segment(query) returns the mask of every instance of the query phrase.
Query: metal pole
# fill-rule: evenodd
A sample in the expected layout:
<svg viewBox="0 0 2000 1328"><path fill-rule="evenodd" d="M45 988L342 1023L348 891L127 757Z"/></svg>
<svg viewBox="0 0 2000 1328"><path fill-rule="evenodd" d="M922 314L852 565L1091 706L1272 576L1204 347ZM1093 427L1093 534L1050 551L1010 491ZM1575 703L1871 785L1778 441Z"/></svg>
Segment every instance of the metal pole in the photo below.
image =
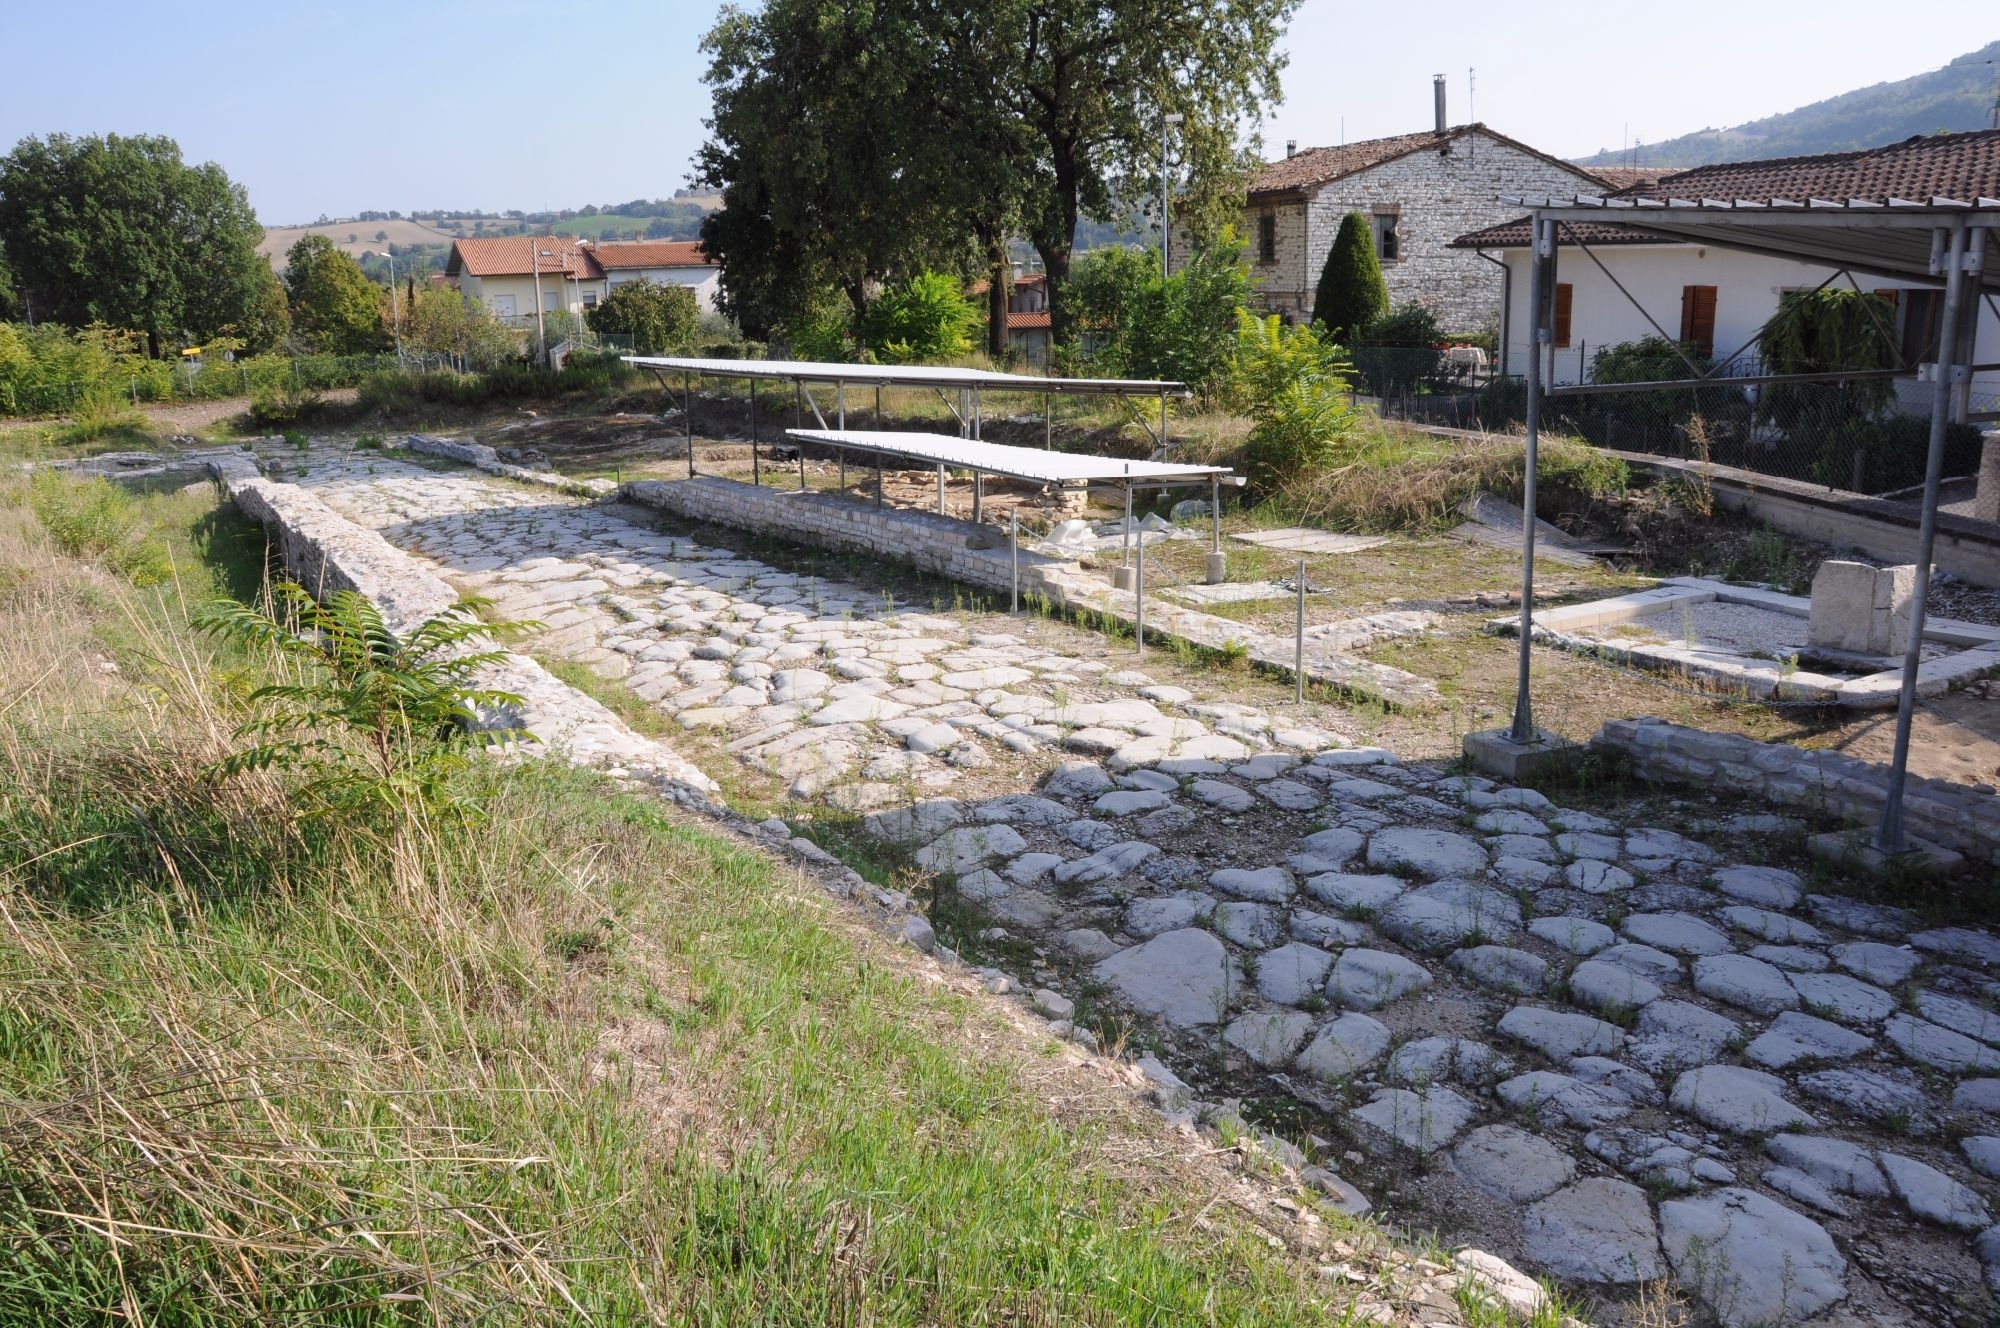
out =
<svg viewBox="0 0 2000 1328"><path fill-rule="evenodd" d="M983 508L983 473L975 468L973 475L972 521L977 523L981 520Z"/></svg>
<svg viewBox="0 0 2000 1328"><path fill-rule="evenodd" d="M1010 509L1011 592L1011 612L1018 614L1020 607L1019 523L1018 516L1018 508Z"/></svg>
<svg viewBox="0 0 2000 1328"><path fill-rule="evenodd" d="M1135 652L1143 657L1145 626L1145 602L1144 557L1143 538L1138 538L1137 543L1137 560L1135 572Z"/></svg>
<svg viewBox="0 0 2000 1328"><path fill-rule="evenodd" d="M1307 587L1307 565L1305 559L1299 559L1296 574L1295 654L1295 700L1301 706L1305 698L1304 628Z"/></svg>
<svg viewBox="0 0 2000 1328"><path fill-rule="evenodd" d="M1526 404L1523 511L1523 557L1517 695L1510 737L1515 743L1533 743L1536 734L1530 698L1536 493L1541 399L1542 347L1553 338L1549 317L1550 296L1546 268L1554 247L1556 223L1536 216L1531 227L1530 302L1534 347L1526 383Z"/></svg>
<svg viewBox="0 0 2000 1328"><path fill-rule="evenodd" d="M692 371L684 371L684 409L688 455L688 472L690 480L696 476L695 464L694 433L692 417Z"/></svg>
<svg viewBox="0 0 2000 1328"><path fill-rule="evenodd" d="M1121 554L1123 566L1129 568L1131 564L1131 547L1133 531L1133 491L1129 479L1129 462L1126 467L1128 479L1125 488L1125 517L1122 536Z"/></svg>
<svg viewBox="0 0 2000 1328"><path fill-rule="evenodd" d="M836 383L837 393L837 428L845 430L845 420L844 381Z"/></svg>
<svg viewBox="0 0 2000 1328"><path fill-rule="evenodd" d="M1052 412L1052 394L1045 391L1045 450L1052 450L1052 431L1053 427Z"/></svg>
<svg viewBox="0 0 2000 1328"><path fill-rule="evenodd" d="M946 515L946 474L944 465L940 462L937 467L936 477L937 497L937 511L940 516Z"/></svg>
<svg viewBox="0 0 2000 1328"><path fill-rule="evenodd" d="M1212 552L1218 553L1222 551L1221 538L1220 491L1219 474L1211 476Z"/></svg>
<svg viewBox="0 0 2000 1328"><path fill-rule="evenodd" d="M795 445L797 450L799 477L799 488L802 493L807 489L806 463L803 450L803 443L799 443Z"/></svg>
<svg viewBox="0 0 2000 1328"><path fill-rule="evenodd" d="M1966 228L1956 219L1950 229L1943 317L1934 390L1922 513L1918 544L1915 594L1900 690L1890 776L1876 846L1884 854L1898 854L1908 849L1903 816L1909 749L1935 541L1944 446L1958 352L1959 317L1967 268L1977 271L1983 263L1984 237L1980 235L1968 260Z"/></svg>
<svg viewBox="0 0 2000 1328"><path fill-rule="evenodd" d="M759 485L761 481L759 457L757 447L757 381L753 376L749 381L750 405L750 443L753 466L753 485Z"/></svg>

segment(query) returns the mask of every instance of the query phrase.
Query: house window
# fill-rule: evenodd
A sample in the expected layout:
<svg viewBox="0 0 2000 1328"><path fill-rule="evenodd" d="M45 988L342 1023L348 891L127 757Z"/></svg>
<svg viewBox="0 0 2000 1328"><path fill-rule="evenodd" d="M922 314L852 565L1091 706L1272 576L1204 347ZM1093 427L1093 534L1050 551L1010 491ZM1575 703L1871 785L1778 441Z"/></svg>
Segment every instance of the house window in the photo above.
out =
<svg viewBox="0 0 2000 1328"><path fill-rule="evenodd" d="M1694 347L1704 356L1712 356L1714 347L1717 289L1713 286L1690 285L1683 288L1680 340Z"/></svg>
<svg viewBox="0 0 2000 1328"><path fill-rule="evenodd" d="M583 306L587 309L596 307L598 300L598 293L594 288L584 290L582 297Z"/></svg>
<svg viewBox="0 0 2000 1328"><path fill-rule="evenodd" d="M1274 265L1277 260L1276 216L1267 213L1259 216L1257 226L1257 236L1258 262L1262 265Z"/></svg>
<svg viewBox="0 0 2000 1328"><path fill-rule="evenodd" d="M1557 283L1554 293L1553 326L1553 345L1557 347L1568 347L1571 343L1571 329L1573 294L1573 285L1569 283Z"/></svg>
<svg viewBox="0 0 2000 1328"><path fill-rule="evenodd" d="M1374 225L1379 257L1384 262L1394 262L1400 259L1400 240L1398 232L1399 217L1395 214L1385 213L1374 216Z"/></svg>
<svg viewBox="0 0 2000 1328"><path fill-rule="evenodd" d="M543 306L544 312L555 312L558 308L558 291L545 291L543 297Z"/></svg>
<svg viewBox="0 0 2000 1328"><path fill-rule="evenodd" d="M492 298L492 308L495 315L501 318L514 318L516 314L516 298L513 294L497 295Z"/></svg>

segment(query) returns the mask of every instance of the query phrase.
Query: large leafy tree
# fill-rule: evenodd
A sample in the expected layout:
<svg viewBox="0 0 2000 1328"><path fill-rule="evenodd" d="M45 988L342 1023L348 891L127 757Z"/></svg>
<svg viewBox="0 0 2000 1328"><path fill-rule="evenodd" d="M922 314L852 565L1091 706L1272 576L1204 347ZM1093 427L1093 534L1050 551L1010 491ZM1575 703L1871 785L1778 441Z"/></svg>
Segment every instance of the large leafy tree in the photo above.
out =
<svg viewBox="0 0 2000 1328"><path fill-rule="evenodd" d="M284 281L290 305L293 331L297 337L315 350L345 354L366 353L384 344L383 317L384 292L366 277L356 261L321 234L308 234L300 238L287 253Z"/></svg>
<svg viewBox="0 0 2000 1328"><path fill-rule="evenodd" d="M988 49L1012 52L1012 68L990 90L1025 129L1032 152L1015 166L1032 181L1025 228L1048 273L1053 334L1059 343L1071 343L1077 330L1067 286L1079 220L1112 221L1125 205L1155 193L1164 115L1185 116L1175 135L1185 180L1175 198L1176 217L1197 245L1218 236L1238 197L1242 171L1249 164L1239 137L1280 94L1279 80L1285 61L1276 43L1299 0L1187 0L1168 7L1142 0L999 0L974 7L985 16Z"/></svg>
<svg viewBox="0 0 2000 1328"><path fill-rule="evenodd" d="M99 323L142 331L156 356L167 342L226 334L252 341L268 310L268 285L257 270L265 263L255 249L263 234L244 190L213 163L188 166L173 139L159 136L73 136L24 137L0 163L0 247L7 253L17 294L38 317L76 327Z"/></svg>
<svg viewBox="0 0 2000 1328"><path fill-rule="evenodd" d="M758 335L816 305L819 291L842 291L858 318L886 278L940 263L965 235L937 186L948 158L936 127L928 74L939 63L924 0L771 0L755 13L727 7L704 41L713 100L710 138L697 155L696 176L722 191L723 206L702 223L702 244L722 264L722 303L746 330Z"/></svg>

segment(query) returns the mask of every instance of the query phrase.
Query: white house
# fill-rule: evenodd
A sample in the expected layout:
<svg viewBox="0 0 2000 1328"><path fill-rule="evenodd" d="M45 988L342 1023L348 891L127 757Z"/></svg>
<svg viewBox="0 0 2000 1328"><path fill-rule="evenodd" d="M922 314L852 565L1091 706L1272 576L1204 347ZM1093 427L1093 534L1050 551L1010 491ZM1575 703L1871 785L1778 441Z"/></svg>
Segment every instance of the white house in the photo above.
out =
<svg viewBox="0 0 2000 1328"><path fill-rule="evenodd" d="M1436 127L1431 131L1298 151L1288 145L1287 157L1261 167L1249 184L1241 231L1249 243L1254 300L1294 322L1309 319L1319 278L1344 216L1355 211L1369 219L1393 305L1417 302L1432 308L1449 333L1491 330L1498 325L1502 299L1500 270L1473 251L1451 247L1454 238L1512 215L1497 199L1500 194L1607 192L1619 182L1550 156L1477 123L1447 127L1440 97Z"/></svg>
<svg viewBox="0 0 2000 1328"><path fill-rule="evenodd" d="M647 279L659 284L677 284L692 288L704 312L715 311L721 271L713 259L702 252L699 243L694 241L626 241L597 243L591 248L592 255L603 270L610 289L634 280Z"/></svg>
<svg viewBox="0 0 2000 1328"><path fill-rule="evenodd" d="M1895 330L1905 366L1934 362L1942 326L1942 293L1936 286L1739 250L1662 239L1610 224L1566 225L1557 252L1553 347L1544 362L1544 381L1561 385L1587 380L1593 359L1604 347L1659 335L1691 344L1735 373L1756 373L1762 363L1757 337L1786 292L1812 289L1826 283L1883 294L1895 303ZM1613 196L1660 200L1820 198L1888 203L1891 198L2000 197L2000 130L1919 137L1871 150L1700 167L1643 181ZM1498 368L1514 376L1526 372L1531 334L1527 299L1529 224L1519 219L1459 236L1453 249L1504 263L1507 272L1505 326ZM2000 361L2000 311L1989 296L1970 309L1960 331L1975 337L1967 362ZM1977 373L1960 411L1974 417L2000 409L2000 372ZM1899 379L1898 396L1913 414L1930 412L1929 384Z"/></svg>
<svg viewBox="0 0 2000 1328"><path fill-rule="evenodd" d="M516 325L533 324L538 306L543 313L565 311L578 316L600 302L609 291L605 271L597 262L590 243L571 237L549 235L469 238L455 241L444 271L447 279L455 282L465 300L483 303L497 316Z"/></svg>
<svg viewBox="0 0 2000 1328"><path fill-rule="evenodd" d="M444 272L467 300L483 302L499 317L522 325L533 321L538 299L543 313L563 311L578 315L598 305L616 286L642 279L691 287L704 311L714 310L720 270L693 242L595 242L551 235L471 238L455 241Z"/></svg>

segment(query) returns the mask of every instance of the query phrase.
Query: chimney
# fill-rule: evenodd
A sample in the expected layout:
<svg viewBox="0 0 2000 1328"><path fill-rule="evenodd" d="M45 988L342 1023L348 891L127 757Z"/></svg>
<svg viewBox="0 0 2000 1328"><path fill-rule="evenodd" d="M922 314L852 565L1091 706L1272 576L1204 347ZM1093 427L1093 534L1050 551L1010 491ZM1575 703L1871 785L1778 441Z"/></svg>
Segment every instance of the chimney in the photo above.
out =
<svg viewBox="0 0 2000 1328"><path fill-rule="evenodd" d="M1291 158L1296 154L1297 148L1297 140L1286 140L1286 157Z"/></svg>
<svg viewBox="0 0 2000 1328"><path fill-rule="evenodd" d="M1441 135L1448 130L1448 122L1446 104L1446 75L1437 73L1434 77L1434 100L1435 132Z"/></svg>

